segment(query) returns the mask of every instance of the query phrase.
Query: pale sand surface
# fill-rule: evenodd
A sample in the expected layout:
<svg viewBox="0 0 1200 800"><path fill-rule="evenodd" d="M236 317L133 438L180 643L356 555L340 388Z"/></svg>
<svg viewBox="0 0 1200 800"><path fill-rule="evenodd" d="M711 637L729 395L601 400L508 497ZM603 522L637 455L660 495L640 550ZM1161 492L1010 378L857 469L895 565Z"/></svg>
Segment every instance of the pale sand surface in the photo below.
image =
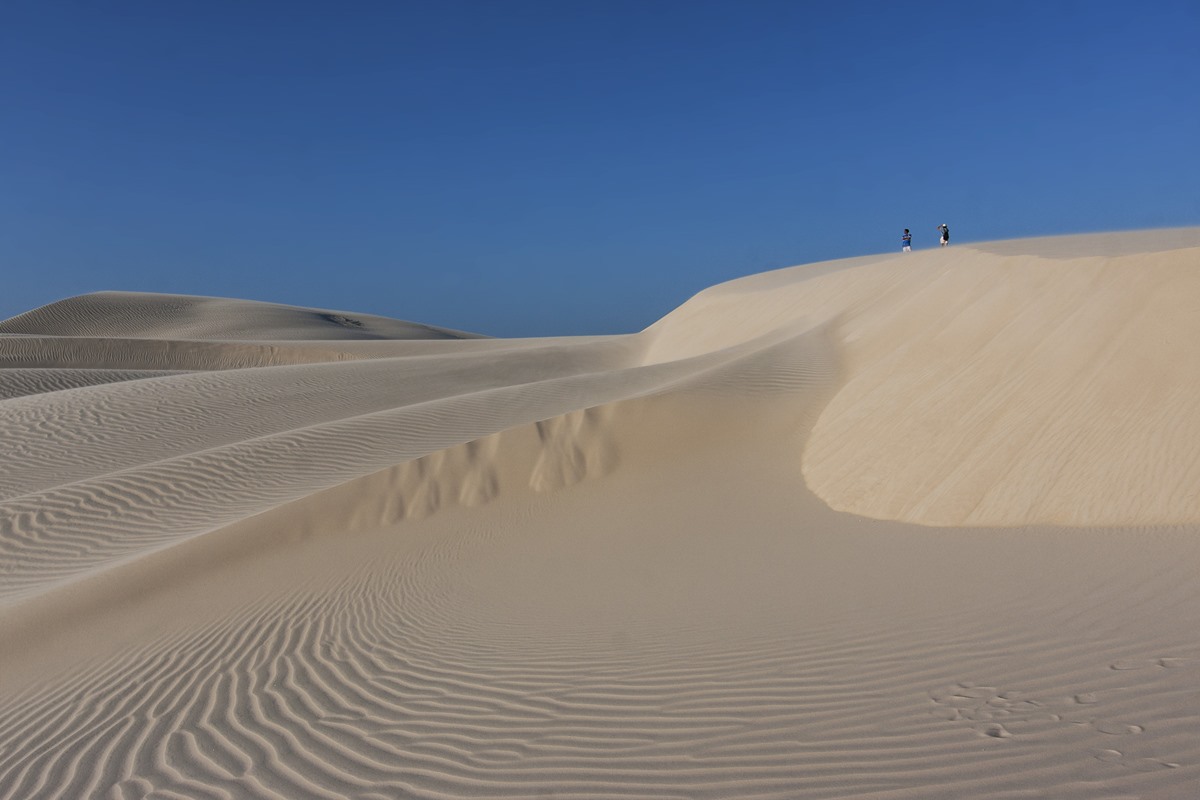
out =
<svg viewBox="0 0 1200 800"><path fill-rule="evenodd" d="M343 312L217 299L107 293L66 300L0 323L0 798L211 798L1194 798L1200 787L1200 229L990 243L797 267L713 286L639 335L509 340Z"/></svg>

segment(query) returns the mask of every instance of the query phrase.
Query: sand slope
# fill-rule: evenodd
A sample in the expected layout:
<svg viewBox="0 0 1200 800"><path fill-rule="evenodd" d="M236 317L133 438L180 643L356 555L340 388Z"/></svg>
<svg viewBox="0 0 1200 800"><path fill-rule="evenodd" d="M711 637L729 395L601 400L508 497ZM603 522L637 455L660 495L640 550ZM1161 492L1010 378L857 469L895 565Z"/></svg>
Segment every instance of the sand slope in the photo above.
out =
<svg viewBox="0 0 1200 800"><path fill-rule="evenodd" d="M1200 229L997 243L792 268L713 286L638 335L502 341L382 318L231 300L111 293L68 299L0 323L0 797L881 797L1191 797L1200 782L1200 594L1191 582L1200 562L1200 405L1196 399Z"/></svg>

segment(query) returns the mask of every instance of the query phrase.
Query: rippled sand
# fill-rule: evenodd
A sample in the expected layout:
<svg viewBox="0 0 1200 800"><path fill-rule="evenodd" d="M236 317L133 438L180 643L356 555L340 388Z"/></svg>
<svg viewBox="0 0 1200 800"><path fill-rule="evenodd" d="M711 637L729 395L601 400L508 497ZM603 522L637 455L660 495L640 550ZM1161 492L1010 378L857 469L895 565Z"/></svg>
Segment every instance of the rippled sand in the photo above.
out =
<svg viewBox="0 0 1200 800"><path fill-rule="evenodd" d="M76 297L0 322L0 798L520 798L1190 798L1200 783L1200 339L1200 228L995 243L807 265L713 286L638 335L502 340L378 317L223 299L114 293Z"/></svg>

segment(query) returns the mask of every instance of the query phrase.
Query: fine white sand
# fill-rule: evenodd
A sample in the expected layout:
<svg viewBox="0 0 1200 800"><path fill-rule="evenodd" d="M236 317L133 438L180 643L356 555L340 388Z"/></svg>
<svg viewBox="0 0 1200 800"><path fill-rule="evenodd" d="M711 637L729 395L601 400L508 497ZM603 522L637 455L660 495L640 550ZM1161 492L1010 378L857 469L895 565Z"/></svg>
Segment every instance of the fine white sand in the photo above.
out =
<svg viewBox="0 0 1200 800"><path fill-rule="evenodd" d="M73 298L0 322L0 798L50 798L1192 798L1200 794L1200 228L993 243L807 265L713 286L638 335L505 340L365 315L224 299L109 293Z"/></svg>

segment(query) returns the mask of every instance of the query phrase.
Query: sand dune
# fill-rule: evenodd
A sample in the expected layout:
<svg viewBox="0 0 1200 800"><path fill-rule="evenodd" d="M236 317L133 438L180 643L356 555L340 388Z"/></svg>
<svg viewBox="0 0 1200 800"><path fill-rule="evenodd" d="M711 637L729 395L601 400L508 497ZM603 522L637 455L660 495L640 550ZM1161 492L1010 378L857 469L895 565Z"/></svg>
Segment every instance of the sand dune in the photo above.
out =
<svg viewBox="0 0 1200 800"><path fill-rule="evenodd" d="M71 298L0 323L0 797L276 797L280 798L559 797L1187 798L1200 784L1200 596L1193 584L1200 558L1200 360L1200 228L995 243L809 265L744 278L706 290L638 335L504 341L379 317L224 299L112 293Z"/></svg>
<svg viewBox="0 0 1200 800"><path fill-rule="evenodd" d="M305 340L454 339L478 338L474 334L378 316L226 298L120 292L99 292L52 303L0 323L0 332L46 336L85 336L93 338L136 338L234 341Z"/></svg>

